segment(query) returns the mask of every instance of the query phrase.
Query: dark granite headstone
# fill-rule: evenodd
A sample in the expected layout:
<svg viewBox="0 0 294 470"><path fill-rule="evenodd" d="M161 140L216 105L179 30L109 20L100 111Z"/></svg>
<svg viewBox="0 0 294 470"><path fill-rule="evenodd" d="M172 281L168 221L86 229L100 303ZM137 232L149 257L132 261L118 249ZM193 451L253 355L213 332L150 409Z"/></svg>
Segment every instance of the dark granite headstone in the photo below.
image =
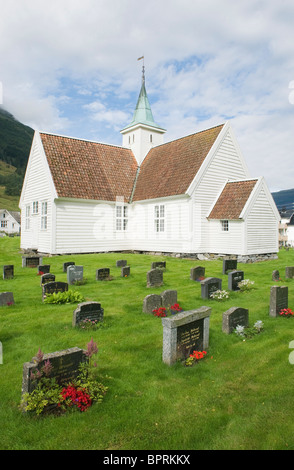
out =
<svg viewBox="0 0 294 470"><path fill-rule="evenodd" d="M51 273L45 273L47 274L43 274L41 277L40 285L42 286L47 283L50 282L54 282L55 280L55 275Z"/></svg>
<svg viewBox="0 0 294 470"><path fill-rule="evenodd" d="M269 316L274 317L280 316L279 315L281 310L285 308L288 308L288 287L286 286L272 286L270 290L270 301Z"/></svg>
<svg viewBox="0 0 294 470"><path fill-rule="evenodd" d="M72 262L67 262L63 263L63 272L65 272L66 274L68 266L72 266L75 265L75 262L71 261Z"/></svg>
<svg viewBox="0 0 294 470"><path fill-rule="evenodd" d="M224 259L223 262L223 274L228 274L228 272L232 271L237 269L237 259Z"/></svg>
<svg viewBox="0 0 294 470"><path fill-rule="evenodd" d="M191 268L190 273L190 278L191 280L200 282L200 281L204 280L205 276L205 267L197 266L193 268Z"/></svg>
<svg viewBox="0 0 294 470"><path fill-rule="evenodd" d="M233 332L233 331L238 325L243 326L246 328L249 326L249 313L248 309L243 308L239 307L232 307L223 314L222 321L222 331L227 334L229 334Z"/></svg>
<svg viewBox="0 0 294 470"><path fill-rule="evenodd" d="M89 361L86 355L86 351L76 347L48 354L44 354L42 361L38 362L34 357L31 362L27 362L23 364L22 394L31 393L36 387L38 383L35 372L40 371L48 359L53 367L50 377L56 379L57 383L61 385L66 384L77 377L79 373L79 368L80 364Z"/></svg>
<svg viewBox="0 0 294 470"><path fill-rule="evenodd" d="M45 274L50 272L50 265L38 265L38 272L40 275Z"/></svg>
<svg viewBox="0 0 294 470"><path fill-rule="evenodd" d="M211 294L217 291L222 289L222 279L213 277L209 277L202 281L201 282L201 295L202 299L209 299L211 298Z"/></svg>
<svg viewBox="0 0 294 470"><path fill-rule="evenodd" d="M285 270L285 277L286 279L290 279L294 278L294 267L286 267Z"/></svg>
<svg viewBox="0 0 294 470"><path fill-rule="evenodd" d="M157 262L152 262L151 269L155 269L158 268L164 270L166 269L166 261L155 261Z"/></svg>
<svg viewBox="0 0 294 470"><path fill-rule="evenodd" d="M121 269L121 277L129 277L130 273L130 266L123 266Z"/></svg>
<svg viewBox="0 0 294 470"><path fill-rule="evenodd" d="M96 270L96 279L97 281L101 281L108 280L110 276L110 269L108 268L101 268Z"/></svg>
<svg viewBox="0 0 294 470"><path fill-rule="evenodd" d="M116 267L122 267L127 265L127 260L117 260L116 263Z"/></svg>
<svg viewBox="0 0 294 470"><path fill-rule="evenodd" d="M23 256L22 259L22 267L36 268L40 265L42 264L42 257L36 256Z"/></svg>
<svg viewBox="0 0 294 470"><path fill-rule="evenodd" d="M42 287L42 299L44 300L47 295L55 293L68 291L68 283L57 281L53 282L51 282L45 283Z"/></svg>
<svg viewBox="0 0 294 470"><path fill-rule="evenodd" d="M238 283L244 280L244 272L239 270L234 270L236 271L230 271L228 274L228 289L234 291L240 290L239 286L238 288Z"/></svg>
<svg viewBox="0 0 294 470"><path fill-rule="evenodd" d="M89 301L90 302L86 302L80 303L73 313L73 319L72 324L74 327L78 325L84 320L88 320L100 322L103 321L104 310L99 302Z"/></svg>
<svg viewBox="0 0 294 470"><path fill-rule="evenodd" d="M11 279L14 278L14 265L4 265L3 268L3 280L7 279Z"/></svg>

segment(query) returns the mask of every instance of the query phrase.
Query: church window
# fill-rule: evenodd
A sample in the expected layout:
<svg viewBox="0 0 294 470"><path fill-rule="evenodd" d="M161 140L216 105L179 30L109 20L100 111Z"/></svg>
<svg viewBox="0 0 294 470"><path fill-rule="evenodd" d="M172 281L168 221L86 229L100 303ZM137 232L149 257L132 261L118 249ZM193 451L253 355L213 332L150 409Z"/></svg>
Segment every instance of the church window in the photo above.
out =
<svg viewBox="0 0 294 470"><path fill-rule="evenodd" d="M38 214L38 201L34 201L33 203L33 207L32 214Z"/></svg>
<svg viewBox="0 0 294 470"><path fill-rule="evenodd" d="M46 230L47 228L47 209L48 207L47 202L42 202L41 211L41 228L42 230Z"/></svg>
<svg viewBox="0 0 294 470"><path fill-rule="evenodd" d="M116 230L119 231L125 231L127 230L128 222L128 207L125 205L117 205L116 208Z"/></svg>
<svg viewBox="0 0 294 470"><path fill-rule="evenodd" d="M165 206L163 205L156 205L154 209L154 222L155 232L164 232L165 226Z"/></svg>
<svg viewBox="0 0 294 470"><path fill-rule="evenodd" d="M30 227L30 205L28 205L26 206L25 219L25 229L27 229L27 231Z"/></svg>
<svg viewBox="0 0 294 470"><path fill-rule="evenodd" d="M221 227L222 231L227 231L225 232L229 231L229 221L227 220L221 220Z"/></svg>
<svg viewBox="0 0 294 470"><path fill-rule="evenodd" d="M150 143L152 143L152 134L150 134Z"/></svg>

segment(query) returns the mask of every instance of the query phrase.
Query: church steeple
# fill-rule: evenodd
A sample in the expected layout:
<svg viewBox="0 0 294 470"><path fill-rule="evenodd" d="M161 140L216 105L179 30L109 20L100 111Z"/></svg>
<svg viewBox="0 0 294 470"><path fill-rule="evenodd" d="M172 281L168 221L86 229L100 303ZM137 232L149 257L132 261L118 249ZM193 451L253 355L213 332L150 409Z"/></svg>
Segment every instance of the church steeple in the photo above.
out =
<svg viewBox="0 0 294 470"><path fill-rule="evenodd" d="M142 81L141 88L134 114L131 123L120 131L123 136L123 146L126 147L131 148L136 158L139 166L148 152L152 147L163 143L163 135L166 131L157 124L154 120L146 90L145 83L145 68L143 64L142 75Z"/></svg>

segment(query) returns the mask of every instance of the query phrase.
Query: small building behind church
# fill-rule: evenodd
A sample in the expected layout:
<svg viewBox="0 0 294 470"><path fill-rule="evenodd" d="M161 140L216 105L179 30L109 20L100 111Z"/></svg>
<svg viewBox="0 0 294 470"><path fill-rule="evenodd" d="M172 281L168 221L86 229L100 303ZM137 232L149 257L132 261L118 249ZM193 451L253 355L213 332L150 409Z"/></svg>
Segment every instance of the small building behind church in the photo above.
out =
<svg viewBox="0 0 294 470"><path fill-rule="evenodd" d="M21 248L52 254L81 253L116 251L162 252L168 254L192 255L200 258L231 255L241 260L275 255L279 250L278 237L279 214L263 177L251 177L230 122L225 122L212 128L203 130L170 142L164 143L165 130L154 121L145 85L144 73L142 83L132 122L121 130L123 146L115 146L42 132L35 132L20 199L22 223Z"/></svg>

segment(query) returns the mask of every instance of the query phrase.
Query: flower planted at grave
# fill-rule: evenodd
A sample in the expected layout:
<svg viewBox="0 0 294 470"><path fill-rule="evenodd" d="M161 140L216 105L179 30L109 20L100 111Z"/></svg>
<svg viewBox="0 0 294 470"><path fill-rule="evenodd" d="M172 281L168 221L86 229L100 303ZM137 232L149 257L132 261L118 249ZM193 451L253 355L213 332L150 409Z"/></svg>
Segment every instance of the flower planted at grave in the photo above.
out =
<svg viewBox="0 0 294 470"><path fill-rule="evenodd" d="M170 308L160 307L152 311L153 315L157 317L166 317L170 315L174 315L178 313L182 312L182 308L180 307L178 303L173 304Z"/></svg>
<svg viewBox="0 0 294 470"><path fill-rule="evenodd" d="M244 327L243 325L237 325L234 331L238 337L244 341L251 338L256 335L262 332L264 328L264 323L260 320L255 322L254 326L252 328L248 327Z"/></svg>
<svg viewBox="0 0 294 470"><path fill-rule="evenodd" d="M280 316L288 318L292 318L294 316L294 312L289 308L283 308L285 309L281 309L279 313Z"/></svg>
<svg viewBox="0 0 294 470"><path fill-rule="evenodd" d="M101 402L108 389L98 381L96 370L97 364L93 360L98 351L97 345L92 339L87 345L86 356L89 358L87 362L80 363L76 378L67 383L59 384L54 375L54 368L49 360L43 361L44 356L40 348L35 359L37 366L32 374L31 380L36 383L32 391L23 395L20 408L24 411L31 411L38 415L45 414L61 414L70 411L77 410L81 412L85 412L96 402Z"/></svg>
<svg viewBox="0 0 294 470"><path fill-rule="evenodd" d="M185 361L185 365L187 366L191 366L197 363L207 355L207 353L204 349L203 351L193 351L193 352Z"/></svg>

